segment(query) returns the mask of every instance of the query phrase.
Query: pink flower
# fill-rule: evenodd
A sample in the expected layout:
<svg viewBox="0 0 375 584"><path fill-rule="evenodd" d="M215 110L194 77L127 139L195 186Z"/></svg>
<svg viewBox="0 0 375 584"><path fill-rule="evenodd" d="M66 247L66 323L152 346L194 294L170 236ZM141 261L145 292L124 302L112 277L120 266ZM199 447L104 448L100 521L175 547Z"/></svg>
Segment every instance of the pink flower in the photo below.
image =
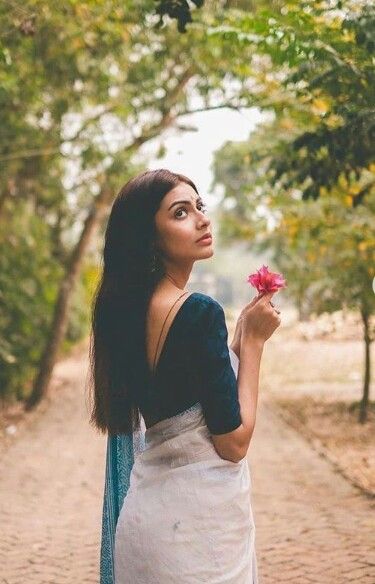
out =
<svg viewBox="0 0 375 584"><path fill-rule="evenodd" d="M277 292L279 288L286 287L286 282L282 274L275 273L268 270L268 266L263 265L256 273L248 275L247 283L248 282L257 289L259 293L264 292L264 293L271 292Z"/></svg>

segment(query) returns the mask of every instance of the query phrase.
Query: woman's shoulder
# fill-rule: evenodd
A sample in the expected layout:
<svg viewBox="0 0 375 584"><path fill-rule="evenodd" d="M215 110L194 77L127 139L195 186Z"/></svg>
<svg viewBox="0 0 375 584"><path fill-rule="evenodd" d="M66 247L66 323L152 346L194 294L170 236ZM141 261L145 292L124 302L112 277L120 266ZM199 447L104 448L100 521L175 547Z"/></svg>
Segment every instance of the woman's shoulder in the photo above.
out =
<svg viewBox="0 0 375 584"><path fill-rule="evenodd" d="M194 292L191 294L192 308L191 315L193 323L203 326L207 325L215 316L220 315L220 316L224 315L224 311L221 305L217 300L206 294L199 292Z"/></svg>
<svg viewBox="0 0 375 584"><path fill-rule="evenodd" d="M199 292L192 292L191 295L196 301L198 305L200 305L205 308L210 307L218 308L222 309L221 305L217 300L210 296L206 294Z"/></svg>

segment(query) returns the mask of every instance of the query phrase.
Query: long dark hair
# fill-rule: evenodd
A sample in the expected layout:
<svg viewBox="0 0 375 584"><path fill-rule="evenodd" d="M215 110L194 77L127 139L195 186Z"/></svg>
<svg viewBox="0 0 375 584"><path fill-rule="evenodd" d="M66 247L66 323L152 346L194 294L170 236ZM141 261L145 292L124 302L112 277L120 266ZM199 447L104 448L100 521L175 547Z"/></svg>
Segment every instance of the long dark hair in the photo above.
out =
<svg viewBox="0 0 375 584"><path fill-rule="evenodd" d="M92 405L89 422L101 432L111 435L132 432L140 426L140 415L136 398L137 379L133 378L134 368L131 364L139 360L139 350L144 356L145 346L145 322L149 300L156 285L165 274L164 266L155 244L156 236L155 215L164 196L182 181L199 193L193 182L186 176L163 169L143 172L126 183L115 198L109 217L105 234L102 275L94 296L92 311L90 345L89 351Z"/></svg>

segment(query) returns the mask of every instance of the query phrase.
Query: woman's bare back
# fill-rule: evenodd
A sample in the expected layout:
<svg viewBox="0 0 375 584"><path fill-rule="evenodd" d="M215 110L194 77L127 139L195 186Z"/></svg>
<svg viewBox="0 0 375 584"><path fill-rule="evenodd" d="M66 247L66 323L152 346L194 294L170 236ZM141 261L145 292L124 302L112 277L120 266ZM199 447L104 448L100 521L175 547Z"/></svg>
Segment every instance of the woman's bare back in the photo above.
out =
<svg viewBox="0 0 375 584"><path fill-rule="evenodd" d="M157 366L158 362L166 337L176 315L181 305L191 293L187 291L186 292L171 293L159 292L154 294L149 303L146 319L146 344L147 360L150 371L154 372Z"/></svg>

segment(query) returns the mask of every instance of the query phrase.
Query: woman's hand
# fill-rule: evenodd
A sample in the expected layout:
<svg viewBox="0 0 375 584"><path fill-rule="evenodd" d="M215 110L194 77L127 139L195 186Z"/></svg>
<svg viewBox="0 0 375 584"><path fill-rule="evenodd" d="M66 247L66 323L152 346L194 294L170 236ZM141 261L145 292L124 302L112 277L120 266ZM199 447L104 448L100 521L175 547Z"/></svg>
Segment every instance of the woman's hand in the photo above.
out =
<svg viewBox="0 0 375 584"><path fill-rule="evenodd" d="M257 301L262 297L262 294L258 294L257 296L253 298L251 302L246 305L241 311L236 323L236 326L232 342L230 348L234 351L238 358L240 357L240 351L242 335L242 326L243 318L245 311L254 306Z"/></svg>
<svg viewBox="0 0 375 584"><path fill-rule="evenodd" d="M275 330L280 324L281 320L279 316L280 311L276 309L271 301L272 296L276 292L267 292L256 298L254 304L251 303L244 308L241 321L241 343L249 341L253 342L254 340L258 342L263 343L268 340Z"/></svg>
<svg viewBox="0 0 375 584"><path fill-rule="evenodd" d="M239 316L237 320L234 334L230 347L234 352L237 356L239 359L240 353L241 340L242 328L242 324Z"/></svg>

